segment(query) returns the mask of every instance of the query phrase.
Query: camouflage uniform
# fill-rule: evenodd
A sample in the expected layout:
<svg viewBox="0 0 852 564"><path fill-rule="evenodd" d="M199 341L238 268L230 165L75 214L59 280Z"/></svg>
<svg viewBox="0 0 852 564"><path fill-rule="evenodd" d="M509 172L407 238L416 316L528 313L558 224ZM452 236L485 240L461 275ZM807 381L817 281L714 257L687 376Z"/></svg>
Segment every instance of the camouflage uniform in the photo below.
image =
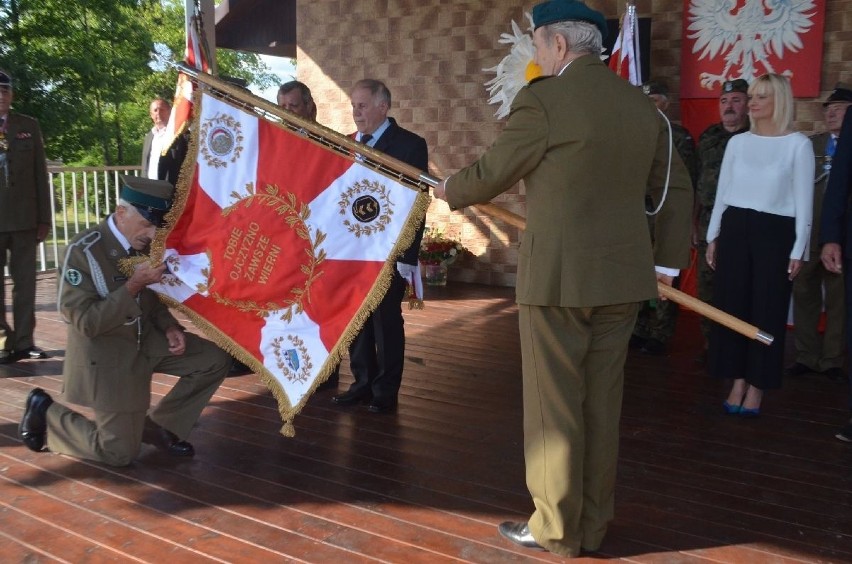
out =
<svg viewBox="0 0 852 564"><path fill-rule="evenodd" d="M697 163L698 179L696 185L696 220L699 238L697 284L698 298L705 302L711 302L713 298L713 271L707 264L705 259L707 243L706 236L716 196L718 180L725 149L730 138L738 134L748 131L748 125L734 132L727 131L722 124L718 123L707 128L700 136L697 151ZM709 336L710 328L710 321L702 316L701 323L701 329L706 342Z"/></svg>
<svg viewBox="0 0 852 564"><path fill-rule="evenodd" d="M830 159L826 154L830 136L829 132L811 136L816 160L813 217L810 245L810 260L804 263L793 284L796 361L819 373L830 369L843 367L845 311L844 307L845 297L843 274L837 274L827 271L820 260L819 229L821 222L822 205L828 178ZM819 319L824 304L826 315L825 333L821 338L818 329Z"/></svg>
<svg viewBox="0 0 852 564"><path fill-rule="evenodd" d="M665 345L674 333L679 308L677 304L671 301L652 300L644 303L638 315L636 324L633 331L633 335L643 340L654 340ZM694 186L697 168L696 164L694 139L685 127L671 122L673 144L676 150L686 165ZM654 216L649 216L649 227L653 235L654 232ZM649 212L654 209L649 201Z"/></svg>

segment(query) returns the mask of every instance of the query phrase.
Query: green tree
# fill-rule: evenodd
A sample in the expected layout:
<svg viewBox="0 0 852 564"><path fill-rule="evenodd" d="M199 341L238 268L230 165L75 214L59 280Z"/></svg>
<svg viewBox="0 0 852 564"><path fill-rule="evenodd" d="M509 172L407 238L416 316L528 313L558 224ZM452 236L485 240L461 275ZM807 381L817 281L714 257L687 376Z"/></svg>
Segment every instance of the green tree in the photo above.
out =
<svg viewBox="0 0 852 564"><path fill-rule="evenodd" d="M176 61L183 58L185 40L183 0L0 0L0 67L9 71L15 79L15 109L40 119L45 138L49 157L70 164L95 165L116 165L137 164L140 159L142 138L149 127L148 106L153 96L172 98L178 74L172 68L151 62L150 53L156 50L170 52ZM219 50L219 72L268 86L276 80L256 55Z"/></svg>

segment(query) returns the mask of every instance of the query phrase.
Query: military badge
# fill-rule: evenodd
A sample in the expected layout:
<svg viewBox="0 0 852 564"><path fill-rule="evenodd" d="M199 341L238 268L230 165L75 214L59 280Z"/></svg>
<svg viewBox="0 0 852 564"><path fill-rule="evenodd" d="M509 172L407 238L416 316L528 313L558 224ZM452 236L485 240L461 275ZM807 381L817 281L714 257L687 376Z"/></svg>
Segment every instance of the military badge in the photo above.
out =
<svg viewBox="0 0 852 564"><path fill-rule="evenodd" d="M65 273L65 278L68 283L74 286L78 286L82 281L82 274L78 270L74 269L67 269Z"/></svg>

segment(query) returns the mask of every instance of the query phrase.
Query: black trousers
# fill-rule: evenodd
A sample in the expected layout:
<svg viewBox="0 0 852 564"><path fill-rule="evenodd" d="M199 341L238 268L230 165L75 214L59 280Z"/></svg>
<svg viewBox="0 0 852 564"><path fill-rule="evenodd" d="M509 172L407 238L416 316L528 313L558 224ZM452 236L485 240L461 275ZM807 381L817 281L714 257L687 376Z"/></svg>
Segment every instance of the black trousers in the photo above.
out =
<svg viewBox="0 0 852 564"><path fill-rule="evenodd" d="M370 390L373 398L378 401L395 401L401 384L404 359L405 337L401 303L406 289L406 281L395 271L390 287L378 307L371 315L350 347L350 365L355 381L350 387L350 391Z"/></svg>
<svg viewBox="0 0 852 564"><path fill-rule="evenodd" d="M785 336L792 284L788 277L789 255L795 240L795 218L729 206L724 213L717 242L713 305L772 334L775 338L771 346L767 346L717 324L711 328L708 358L708 368L712 376L722 378L745 378L748 383L760 389L776 389L781 387Z"/></svg>

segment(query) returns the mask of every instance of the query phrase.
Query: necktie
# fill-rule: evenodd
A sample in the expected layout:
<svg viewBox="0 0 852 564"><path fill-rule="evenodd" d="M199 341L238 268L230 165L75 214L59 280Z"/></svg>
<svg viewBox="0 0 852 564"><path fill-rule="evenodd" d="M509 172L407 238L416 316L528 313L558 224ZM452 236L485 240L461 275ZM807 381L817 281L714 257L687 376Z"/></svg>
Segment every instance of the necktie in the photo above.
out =
<svg viewBox="0 0 852 564"><path fill-rule="evenodd" d="M362 134L360 140L361 143L366 144L374 137L370 134Z"/></svg>
<svg viewBox="0 0 852 564"><path fill-rule="evenodd" d="M833 157L835 153L837 141L834 136L830 136L826 148L826 156Z"/></svg>

